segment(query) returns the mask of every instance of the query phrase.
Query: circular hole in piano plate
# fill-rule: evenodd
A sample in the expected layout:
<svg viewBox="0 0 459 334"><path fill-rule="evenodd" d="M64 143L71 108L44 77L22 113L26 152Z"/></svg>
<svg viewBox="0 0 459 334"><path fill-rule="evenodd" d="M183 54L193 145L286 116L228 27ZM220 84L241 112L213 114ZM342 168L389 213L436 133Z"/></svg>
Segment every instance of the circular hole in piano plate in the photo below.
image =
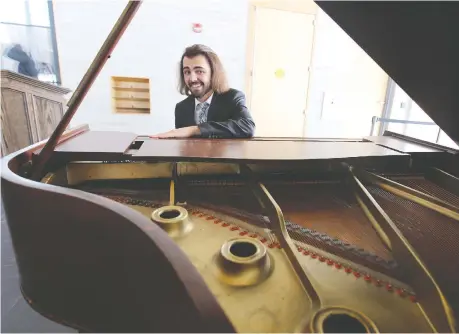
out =
<svg viewBox="0 0 459 334"><path fill-rule="evenodd" d="M175 238L183 237L192 231L193 225L189 217L188 212L185 208L175 205L170 205L161 207L153 211L151 215L151 220L161 227L164 230L168 233L170 237Z"/></svg>
<svg viewBox="0 0 459 334"><path fill-rule="evenodd" d="M319 333L377 333L378 331L375 324L365 315L346 308L336 307L330 307L318 311L314 316L312 323L312 331Z"/></svg>
<svg viewBox="0 0 459 334"><path fill-rule="evenodd" d="M257 250L257 247L252 243L243 241L239 241L234 243L230 246L229 252L238 257L245 258L250 257L256 254Z"/></svg>
<svg viewBox="0 0 459 334"><path fill-rule="evenodd" d="M345 314L332 314L326 318L323 323L323 333L366 333L367 331L366 327L357 319L349 315Z"/></svg>
<svg viewBox="0 0 459 334"><path fill-rule="evenodd" d="M265 245L258 240L254 239L236 237L228 240L222 246L219 252L215 254L213 268L216 277L222 282L229 285L242 287L255 285L259 284L269 277L272 272L274 267L273 263L273 259L267 250Z"/></svg>
<svg viewBox="0 0 459 334"><path fill-rule="evenodd" d="M164 219L172 219L178 217L180 214L181 213L177 210L168 210L160 213L160 217Z"/></svg>

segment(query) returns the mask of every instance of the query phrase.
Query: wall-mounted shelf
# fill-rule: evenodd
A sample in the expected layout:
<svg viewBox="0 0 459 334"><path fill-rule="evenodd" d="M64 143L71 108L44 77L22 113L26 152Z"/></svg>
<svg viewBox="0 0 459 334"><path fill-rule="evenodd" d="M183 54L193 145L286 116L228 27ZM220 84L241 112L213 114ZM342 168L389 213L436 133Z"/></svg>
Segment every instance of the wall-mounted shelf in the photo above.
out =
<svg viewBox="0 0 459 334"><path fill-rule="evenodd" d="M150 103L150 82L148 78L125 77L113 76L111 79L112 101L112 105L114 113L144 114L148 114L151 112Z"/></svg>

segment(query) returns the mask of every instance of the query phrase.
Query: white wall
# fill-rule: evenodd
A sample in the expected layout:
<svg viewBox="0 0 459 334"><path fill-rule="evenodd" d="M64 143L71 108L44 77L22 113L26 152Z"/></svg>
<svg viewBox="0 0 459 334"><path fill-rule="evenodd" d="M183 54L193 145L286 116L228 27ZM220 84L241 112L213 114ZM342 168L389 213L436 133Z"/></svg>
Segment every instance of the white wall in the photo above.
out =
<svg viewBox="0 0 459 334"><path fill-rule="evenodd" d="M193 1L181 0L146 0L142 5L89 92L75 116L72 125L87 123L93 129L130 131L140 134L150 134L169 130L174 127L174 105L185 97L177 92L177 67L181 54L186 46L197 43L202 43L210 46L219 54L227 71L231 87L243 90L244 86L246 43L247 0L197 0ZM81 1L54 0L54 9L58 48L63 86L75 89L128 1L101 0ZM143 115L129 115L113 114L111 107L110 90L110 76L134 76L151 78L151 114ZM191 28L195 21L203 24L203 33L194 33Z"/></svg>
<svg viewBox="0 0 459 334"><path fill-rule="evenodd" d="M314 52L312 60L309 97L305 132L307 137L359 137L369 135L372 116L380 116L383 108L388 77L386 73L322 10L318 10L315 25L315 30Z"/></svg>
<svg viewBox="0 0 459 334"><path fill-rule="evenodd" d="M87 123L94 129L131 131L140 134L150 134L168 130L174 127L174 108L176 103L184 98L177 91L177 65L183 50L186 46L196 43L206 44L214 48L222 59L232 87L244 90L247 53L247 32L249 0L146 0L143 4L76 114L71 125ZM312 137L357 137L369 134L372 115L380 115L386 87L387 75L320 9L316 20L314 52L312 58L309 98L305 136ZM127 2L123 0L54 0L54 10L62 80L64 86L74 90ZM148 115L127 115L113 114L111 109L110 76L130 76L149 77L151 81L151 97L152 113ZM203 23L203 32L199 34L191 32L192 22Z"/></svg>

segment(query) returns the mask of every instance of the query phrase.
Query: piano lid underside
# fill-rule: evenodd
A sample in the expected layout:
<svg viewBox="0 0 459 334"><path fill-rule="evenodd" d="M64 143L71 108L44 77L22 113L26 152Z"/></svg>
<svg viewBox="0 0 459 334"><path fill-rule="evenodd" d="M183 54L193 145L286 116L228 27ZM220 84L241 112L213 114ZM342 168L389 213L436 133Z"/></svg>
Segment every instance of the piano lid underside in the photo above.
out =
<svg viewBox="0 0 459 334"><path fill-rule="evenodd" d="M457 73L459 72L459 46L457 39L459 3L454 1L328 1L316 1L317 5L387 73L429 116L450 138L459 144L459 102Z"/></svg>

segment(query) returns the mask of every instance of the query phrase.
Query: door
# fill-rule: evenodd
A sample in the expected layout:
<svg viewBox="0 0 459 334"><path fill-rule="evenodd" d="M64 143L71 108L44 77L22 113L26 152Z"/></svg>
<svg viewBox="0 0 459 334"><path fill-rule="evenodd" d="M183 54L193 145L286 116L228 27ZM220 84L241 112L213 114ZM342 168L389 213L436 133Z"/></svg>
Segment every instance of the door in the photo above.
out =
<svg viewBox="0 0 459 334"><path fill-rule="evenodd" d="M381 116L384 106L388 76L372 58L340 27L324 11L320 10L316 14L315 29L315 44L311 70L310 90L307 117L307 121L305 125L305 136L309 137L348 138L359 138L370 134L372 116Z"/></svg>
<svg viewBox="0 0 459 334"><path fill-rule="evenodd" d="M313 27L314 15L261 7L256 6L255 10L254 23L254 44L250 108L256 124L256 137L302 137L303 133L308 91L309 71L313 41Z"/></svg>

